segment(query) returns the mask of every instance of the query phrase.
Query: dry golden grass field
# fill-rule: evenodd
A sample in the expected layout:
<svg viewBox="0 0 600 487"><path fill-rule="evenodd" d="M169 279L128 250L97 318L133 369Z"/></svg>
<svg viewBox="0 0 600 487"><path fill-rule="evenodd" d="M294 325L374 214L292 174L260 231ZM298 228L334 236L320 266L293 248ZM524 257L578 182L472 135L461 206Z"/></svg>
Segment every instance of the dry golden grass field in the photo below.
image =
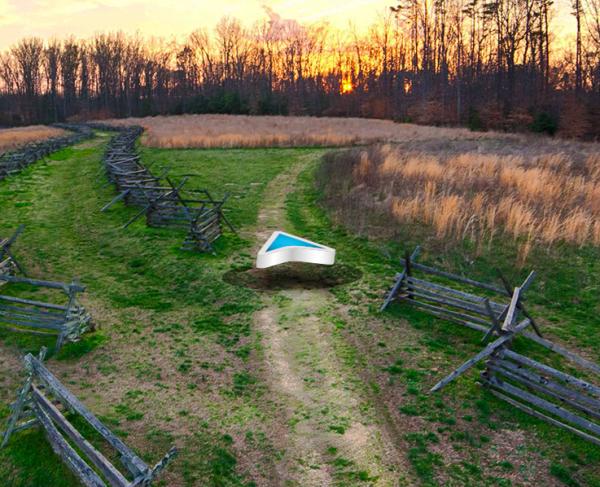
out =
<svg viewBox="0 0 600 487"><path fill-rule="evenodd" d="M416 141L440 137L444 139L481 139L499 136L492 133L472 132L467 129L443 128L396 123L386 120L349 118L262 116L224 115L184 115L167 117L163 116L108 121L119 125L138 124L147 129L142 141L146 146L162 148L218 148L326 146L341 146L360 145L377 142L385 142ZM503 134L502 138L513 138Z"/></svg>
<svg viewBox="0 0 600 487"><path fill-rule="evenodd" d="M13 149L27 143L47 139L53 137L64 135L65 131L61 129L45 126L38 125L33 126L5 129L0 129L0 151L4 151Z"/></svg>
<svg viewBox="0 0 600 487"><path fill-rule="evenodd" d="M363 233L370 233L368 220L375 213L386 214L396 224L423 224L431 227L438 239L469 240L489 244L502 233L521 242L521 257L525 259L535 242L548 246L561 241L579 245L600 245L600 149L598 144L586 144L523 136L515 137L509 143L501 137L478 140L450 140L441 136L435 140L387 145L330 154L322 180L341 219L353 225L364 225Z"/></svg>

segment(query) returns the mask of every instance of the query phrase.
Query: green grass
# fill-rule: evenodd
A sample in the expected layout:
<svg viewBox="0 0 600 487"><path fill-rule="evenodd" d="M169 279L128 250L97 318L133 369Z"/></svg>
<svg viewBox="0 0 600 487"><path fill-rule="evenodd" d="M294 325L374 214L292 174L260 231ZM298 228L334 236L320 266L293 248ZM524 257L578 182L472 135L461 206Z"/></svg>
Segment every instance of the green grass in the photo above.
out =
<svg viewBox="0 0 600 487"><path fill-rule="evenodd" d="M231 393L238 399L229 409L232 415L252 400L248 395L255 387L255 379L247 372L239 369L239 356L247 355L247 344L239 344L249 333L251 314L259 304L253 291L223 283L222 274L230 268L230 259L247 266L251 256L239 251L249 244L240 237L230 233L216 243L216 255L206 255L179 250L184 234L173 231L148 228L142 220L125 229L120 228L136 211L119 204L102 214L99 209L114 196L114 188L108 184L100 170L104 139L97 139L94 144L65 149L0 183L0 235L8 234L22 222L27 228L13 249L33 277L68 281L75 276L88 287L82 301L89 307L100 330L84 336L80 342L66 345L57 357L60 361L74 365L91 353L96 353L100 373L108 378L124 373L109 359L114 340L146 341L148 347L157 346L163 338L222 349L232 357L224 365L209 364L210 369L231 383L223 392L223 404L231 403ZM191 178L190 185L208 188L215 197L231 192L227 206L232 222L239 227L251 228L256 222L260 202L269 181L308 151L288 149L261 151L168 151L143 149L144 160L158 168L162 162L171 167L172 174L197 173L203 176ZM0 478L15 486L53 485L58 486L75 485L73 478L57 460L39 430L12 437L8 447L0 452ZM203 459L197 460L197 449L182 454L176 467L188 479L203 478L202 472L209 472L210 485L248 485L235 472L236 461L227 445L202 440ZM0 328L0 337L5 345L21 352L37 352L41 346L53 347L54 339L12 334ZM136 357L131 368L132 380L161 387L162 371ZM145 421L146 415L127 399L106 412L109 416L136 423ZM205 367L196 359L173 354L173 366L179 373L195 376L198 367ZM220 411L206 425L204 437L218 438L228 421L226 411ZM1 390L3 404L14 401L18 380L13 387ZM170 312L187 310L187 317L181 324L170 317ZM105 410L99 391L90 409ZM27 291L8 285L2 291L22 295ZM6 420L8 409L2 408L0 420ZM198 387L193 382L188 389L193 394ZM155 452L154 461L164 454L164 450ZM110 310L111 320L104 317L104 310Z"/></svg>
<svg viewBox="0 0 600 487"><path fill-rule="evenodd" d="M583 348L591 358L600 361L598 314L600 310L599 276L600 272L600 248L560 245L552 249L534 249L524 269L516 266L518 244L509 240L503 245L497 241L492 249L477 255L469 242L453 245L436 242L423 228L401 227L397 241L369 240L350 235L342 228L332 226L326 209L321 206L321 193L314 183L317 166L312 166L299 177L304 189L288 196L288 215L296 228L337 249L339 261L359 267L365 275L357 287L334 289L340 301L350 304L363 297L365 301L377 295L374 305L358 306L356 312L370 325L347 331L352 335L359 333L362 340L370 342L369 363L381 363L381 344L371 327L373 320L382 320L378 310L383 292L388 290L400 265L394 265L406 250L427 242L419 261L486 282L499 282L496 267L516 285L526 277L531 268L538 272L536 283L527 295L530 311L537 317L548 338L553 335L570 343L572 348ZM600 448L512 408L476 385L474 379L479 371L472 372L436 395L426 395L427 389L460 363L481 350L481 336L476 332L436 318L407 306L393 304L385 314L392 326L405 322L419 334L418 344L403 352L401 358L384 351L385 367L376 367L381 380L405 391L403 402L398 409L407 417L421 417L431 425L428 433L416 432L409 439L413 444L407 456L424 485L436 485L435 474L450 475L460 485L506 485L507 480L500 477L487 477L468 465L481 463L480 448L489 448L489 434L502 428L522 428L528 437L527 447L541 452L541 456L558 461L572 452L577 458L587 458L584 462L569 461L571 468L589 485L600 484ZM434 432L440 435L439 441L451 443L453 438L469 462L445 467L427 446ZM570 364L522 338L515 342L516 351L527 350L529 355L568 369ZM387 349L403 349L403 334L399 332L396 341L385 344ZM548 473L568 483L570 477L554 466ZM458 416L472 416L479 418L476 426ZM474 431L456 431L466 426ZM407 367L405 361L418 366Z"/></svg>
<svg viewBox="0 0 600 487"><path fill-rule="evenodd" d="M124 230L120 228L136 211L118 204L103 214L98 210L115 195L100 171L103 140L67 149L0 183L0 236L24 223L27 229L13 250L33 276L62 281L77 277L88 287L83 299L99 328L50 359L50 369L56 367L83 396L84 402L122 436L133 430L140 454L151 463L159 459L176 439L182 446L181 455L169 469L185 485L252 486L239 453L249 451L263 475L282 454L270 443L269 418L277 408L255 368L263 350L253 329L252 314L261 307L260 293L222 278L229 272L251 268L250 242L242 237L253 233L267 184L305 155L323 153L318 149L178 150L141 149L143 158L157 174L164 165L175 175L192 174L191 185L209 189L215 198L231 192L228 214L242 236L227 233L217 243L215 256L180 251L183 233L147 228L142 220ZM600 485L600 449L513 409L475 384L476 370L437 395L426 394L429 387L454 366L481 349L479 334L396 304L382 316L377 310L397 268L397 257L421 241L422 229L405 228L397 241L368 241L333 225L314 183L317 158L300 176L284 203L291 230L336 248L338 263L356 271L351 282L331 288L336 304L348 309L343 319L328 307L318 317L330 326L339 363L365 375L353 379L362 392L368 408L384 408L388 399L404 429L397 434L412 472L396 472L406 485L510 485L506 476L544 466L544 473L568 485ZM535 250L528 265L539 272L537 283L528 295L531 308L543 319L543 329L597 356L600 259L598 249L562 247L551 251ZM72 475L57 460L39 430L15 435L6 449L0 451L0 476L10 486L75 485ZM469 245L447 248L434 242L425 251L422 261L488 281L496 280L492 268L498 265L515 284L525 277L526 270L513 267L515 247L511 243L475 258ZM374 485L377 476L332 447L327 450L328 464L337 485ZM37 352L42 344L52 348L54 340L12 334L0 329L0 339L11 353ZM496 434L519 429L526 436L517 453L499 464L494 452ZM5 385L0 386L0 421L4 421L20 381L7 372ZM322 428L335 439L348 431L347 418L324 415ZM437 449L442 445L450 447L457 459L446 463ZM2 290L21 295L30 291L14 286ZM105 387L121 393L107 400ZM289 299L275 294L274 301L283 305ZM306 376L307 388L320 378ZM391 421L387 414L379 412L378 421Z"/></svg>

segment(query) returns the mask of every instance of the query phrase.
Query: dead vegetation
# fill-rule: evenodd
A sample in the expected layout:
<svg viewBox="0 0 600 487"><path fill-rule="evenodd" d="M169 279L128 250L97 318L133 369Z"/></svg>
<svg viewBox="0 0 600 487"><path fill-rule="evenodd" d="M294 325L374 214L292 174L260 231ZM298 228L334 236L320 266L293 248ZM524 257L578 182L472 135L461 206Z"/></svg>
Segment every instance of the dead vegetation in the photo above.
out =
<svg viewBox="0 0 600 487"><path fill-rule="evenodd" d="M363 219L358 213L380 212L398 223L424 223L433 229L437 238L461 240L467 238L479 243L491 243L498 234L505 234L520 242L522 259L526 257L535 242L549 245L562 241L580 245L588 244L600 245L600 148L593 144L564 144L560 146L551 141L524 138L514 140L510 145L491 140L478 142L441 140L418 147L413 144L357 149L329 155L320 178L331 203L336 209L339 218L356 226Z"/></svg>
<svg viewBox="0 0 600 487"><path fill-rule="evenodd" d="M2 152L14 149L28 143L39 141L54 137L65 135L65 131L57 128L38 125L31 126L7 129L0 129L0 152Z"/></svg>
<svg viewBox="0 0 600 487"><path fill-rule="evenodd" d="M396 123L385 120L350 118L223 115L181 115L183 116L137 118L109 121L118 125L141 125L147 130L141 141L147 146L165 148L219 148L266 147L339 146L361 145L378 142L418 141L442 137L449 140L460 139L485 139L499 134L476 132L458 128L440 128Z"/></svg>

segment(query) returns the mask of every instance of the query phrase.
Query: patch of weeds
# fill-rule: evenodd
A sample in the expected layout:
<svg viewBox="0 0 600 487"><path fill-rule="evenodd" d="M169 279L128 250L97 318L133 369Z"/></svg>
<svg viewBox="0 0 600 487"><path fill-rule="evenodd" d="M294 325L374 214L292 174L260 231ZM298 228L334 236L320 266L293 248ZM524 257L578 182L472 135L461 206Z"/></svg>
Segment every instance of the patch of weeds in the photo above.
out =
<svg viewBox="0 0 600 487"><path fill-rule="evenodd" d="M387 372L391 375L399 375L403 373L404 372L403 363L404 363L402 359L397 359L393 364L383 369L383 370Z"/></svg>
<svg viewBox="0 0 600 487"><path fill-rule="evenodd" d="M242 372L233 374L233 382L232 393L237 396L240 396L248 392L249 389L257 382L256 378L246 372Z"/></svg>
<svg viewBox="0 0 600 487"><path fill-rule="evenodd" d="M237 459L232 449L233 439L228 435L214 436L205 431L200 431L194 435L194 452L203 451L201 456L196 453L182 454L183 476L188 485L205 485L213 487L255 487L256 483L246 481L237 472Z"/></svg>
<svg viewBox="0 0 600 487"><path fill-rule="evenodd" d="M572 476L568 469L562 465L556 463L552 463L550 467L550 473L564 484L570 487L579 487L580 485Z"/></svg>
<svg viewBox="0 0 600 487"><path fill-rule="evenodd" d="M122 403L115 406L114 407L115 412L120 415L125 417L126 420L131 421L141 420L144 415L140 412L133 409L127 404Z"/></svg>
<svg viewBox="0 0 600 487"><path fill-rule="evenodd" d="M331 463L334 467L339 468L346 468L353 465L355 463L354 462L348 459L342 457L338 457L331 462Z"/></svg>
<svg viewBox="0 0 600 487"><path fill-rule="evenodd" d="M234 351L234 354L243 360L247 360L249 356L251 351L251 346L249 345L243 345L245 346L241 346Z"/></svg>
<svg viewBox="0 0 600 487"><path fill-rule="evenodd" d="M252 312L256 309L255 305L248 303L243 303L229 302L222 305L219 310L223 316L231 316L241 314L248 314Z"/></svg>
<svg viewBox="0 0 600 487"><path fill-rule="evenodd" d="M164 333L175 332L179 331L183 329L182 325L177 323L173 323L171 324L163 325L155 327L153 330L154 333Z"/></svg>
<svg viewBox="0 0 600 487"><path fill-rule="evenodd" d="M514 466L511 462L505 460L497 463L497 466L501 468L503 470L508 472L513 471L514 471L515 467Z"/></svg>
<svg viewBox="0 0 600 487"><path fill-rule="evenodd" d="M126 392L125 397L128 399L135 400L140 398L144 396L144 392L140 390L131 390Z"/></svg>
<svg viewBox="0 0 600 487"><path fill-rule="evenodd" d="M334 469L334 478L342 484L339 485L349 485L348 482L352 482L352 486L359 482L373 482L377 481L378 477L372 477L366 470L355 470L356 465L354 461L340 456L335 458L330 464ZM332 449L336 451L337 453L337 449Z"/></svg>
<svg viewBox="0 0 600 487"><path fill-rule="evenodd" d="M64 345L59 352L56 357L59 360L76 360L89 353L101 345L106 342L106 337L98 332L90 335L84 335L78 342L71 342Z"/></svg>
<svg viewBox="0 0 600 487"><path fill-rule="evenodd" d="M413 446L409 449L408 457L419 478L423 481L425 485L432 486L439 485L435 479L435 468L444 465L440 454L434 453L428 450L427 445L433 443L439 443L439 438L433 433L429 432L427 433L410 433L405 436L406 440Z"/></svg>
<svg viewBox="0 0 600 487"><path fill-rule="evenodd" d="M412 405L408 404L409 405L400 406L399 408L400 412L409 416L417 416L421 414L420 410L416 405Z"/></svg>
<svg viewBox="0 0 600 487"><path fill-rule="evenodd" d="M489 482L487 482L483 479L482 470L479 466L469 462L465 461L451 465L449 471L454 484L465 485L489 485Z"/></svg>
<svg viewBox="0 0 600 487"><path fill-rule="evenodd" d="M152 364L148 363L144 364L136 364L132 367L136 370L136 377L141 380L160 380L161 378L160 370L157 370L156 366Z"/></svg>
<svg viewBox="0 0 600 487"><path fill-rule="evenodd" d="M214 314L209 314L196 319L192 323L192 329L196 332L201 334L212 333L218 333L222 332L225 327L225 324L221 317Z"/></svg>
<svg viewBox="0 0 600 487"><path fill-rule="evenodd" d="M191 359L186 359L177 366L177 370L182 373L188 373L192 366L192 362Z"/></svg>
<svg viewBox="0 0 600 487"><path fill-rule="evenodd" d="M328 428L328 430L342 435L345 433L346 429L347 428L343 425L330 425Z"/></svg>
<svg viewBox="0 0 600 487"><path fill-rule="evenodd" d="M494 430L498 427L496 425L491 419L492 410L488 401L485 398L475 401L475 407L476 405L478 419L481 423Z"/></svg>
<svg viewBox="0 0 600 487"><path fill-rule="evenodd" d="M136 293L128 295L121 293L111 295L111 300L115 306L126 308L127 307L138 307L144 309L158 311L167 311L173 308L173 303L165 300L161 290L159 289L146 288L143 293Z"/></svg>

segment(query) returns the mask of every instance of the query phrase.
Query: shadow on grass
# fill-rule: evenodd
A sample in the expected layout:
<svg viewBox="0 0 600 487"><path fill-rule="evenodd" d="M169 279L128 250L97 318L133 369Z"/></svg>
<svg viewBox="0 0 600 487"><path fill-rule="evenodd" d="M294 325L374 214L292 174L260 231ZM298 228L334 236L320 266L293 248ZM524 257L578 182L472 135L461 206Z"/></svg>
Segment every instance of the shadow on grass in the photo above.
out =
<svg viewBox="0 0 600 487"><path fill-rule="evenodd" d="M260 290L310 289L330 288L354 282L362 277L362 272L356 268L341 264L330 266L325 266L297 263L288 263L267 269L245 268L231 270L224 274L223 280L230 284Z"/></svg>

